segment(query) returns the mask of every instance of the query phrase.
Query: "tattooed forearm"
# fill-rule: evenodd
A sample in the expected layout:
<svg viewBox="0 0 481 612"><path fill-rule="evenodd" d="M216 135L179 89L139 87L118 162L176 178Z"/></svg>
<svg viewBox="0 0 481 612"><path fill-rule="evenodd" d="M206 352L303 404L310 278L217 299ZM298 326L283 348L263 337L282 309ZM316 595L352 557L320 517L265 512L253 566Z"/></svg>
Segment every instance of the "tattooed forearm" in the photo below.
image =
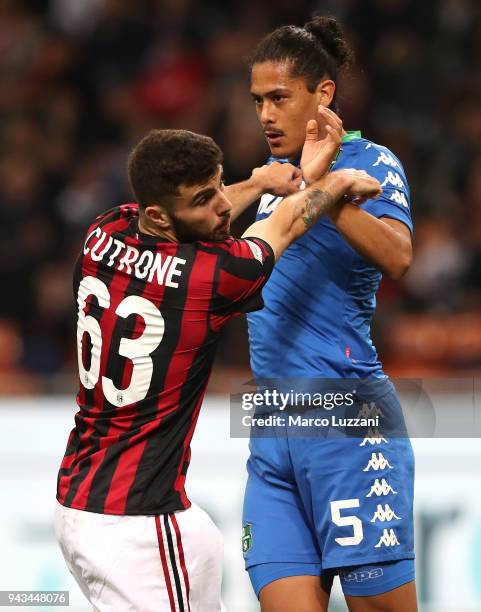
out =
<svg viewBox="0 0 481 612"><path fill-rule="evenodd" d="M307 190L306 194L305 205L302 218L307 229L311 228L319 219L323 214L333 206L334 202L334 198L331 193L317 189Z"/></svg>

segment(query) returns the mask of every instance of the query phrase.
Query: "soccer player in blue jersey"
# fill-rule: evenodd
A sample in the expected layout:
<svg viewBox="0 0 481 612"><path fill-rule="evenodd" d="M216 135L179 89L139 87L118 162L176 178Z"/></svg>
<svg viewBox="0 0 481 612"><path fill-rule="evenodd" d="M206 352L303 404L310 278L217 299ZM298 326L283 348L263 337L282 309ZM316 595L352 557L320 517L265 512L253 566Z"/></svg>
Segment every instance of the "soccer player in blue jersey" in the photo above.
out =
<svg viewBox="0 0 481 612"><path fill-rule="evenodd" d="M356 612L414 612L416 608L412 517L414 462L410 441L406 436L369 433L364 437L297 437L288 430L273 437L252 437L244 510L243 548L246 566L263 612L319 612L327 610L333 575L338 573L349 610ZM263 291L264 309L248 316L252 370L257 379L361 379L369 383L358 401L358 416L403 417L393 385L385 375L370 337L370 324L375 308L375 296L382 274L399 280L410 266L412 256L409 190L402 164L390 150L363 138L359 132L343 132L341 150L331 169L361 168L381 181L384 195L359 206L341 202L284 253ZM325 136L327 125L340 125L335 113L337 73L351 61L351 52L336 20L319 16L302 27L284 26L263 38L251 59L251 94L274 161L300 164L307 185L317 177L310 176L309 149ZM278 207L283 198L265 194L261 200L256 219L265 219ZM308 124L308 142L300 159Z"/></svg>

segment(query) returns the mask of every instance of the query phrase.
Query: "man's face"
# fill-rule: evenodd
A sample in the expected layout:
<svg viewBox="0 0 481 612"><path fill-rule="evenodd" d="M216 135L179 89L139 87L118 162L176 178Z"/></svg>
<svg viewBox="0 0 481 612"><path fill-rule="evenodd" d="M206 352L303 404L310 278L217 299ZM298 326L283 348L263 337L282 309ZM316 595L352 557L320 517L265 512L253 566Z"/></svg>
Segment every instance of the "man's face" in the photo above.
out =
<svg viewBox="0 0 481 612"><path fill-rule="evenodd" d="M308 91L306 82L304 78L294 78L290 76L290 62L278 62L267 61L253 65L251 77L251 94L255 102L257 114L262 126L271 151L274 156L294 160L300 157L305 138L305 131L308 120L317 118L317 109L320 102L319 95Z"/></svg>
<svg viewBox="0 0 481 612"><path fill-rule="evenodd" d="M230 220L232 205L224 194L224 187L222 181L222 168L220 165L215 175L202 184L191 186L179 186L179 196L176 196L173 210L169 214L172 226L177 238L181 242L191 242L196 240L209 241L222 241L230 236Z"/></svg>

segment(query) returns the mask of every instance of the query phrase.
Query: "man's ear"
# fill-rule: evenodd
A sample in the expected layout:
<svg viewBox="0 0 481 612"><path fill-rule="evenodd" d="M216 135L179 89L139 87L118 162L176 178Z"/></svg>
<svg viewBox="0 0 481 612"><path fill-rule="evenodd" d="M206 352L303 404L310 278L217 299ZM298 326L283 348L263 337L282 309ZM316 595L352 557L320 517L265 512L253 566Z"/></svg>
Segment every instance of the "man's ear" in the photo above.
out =
<svg viewBox="0 0 481 612"><path fill-rule="evenodd" d="M167 230L171 228L171 222L170 217L168 213L164 207L160 205L148 205L144 210L144 214L148 221L148 223L153 225L161 230Z"/></svg>
<svg viewBox="0 0 481 612"><path fill-rule="evenodd" d="M316 93L318 97L318 104L321 104L326 107L329 107L335 95L336 85L333 80L327 79L319 82L316 88Z"/></svg>

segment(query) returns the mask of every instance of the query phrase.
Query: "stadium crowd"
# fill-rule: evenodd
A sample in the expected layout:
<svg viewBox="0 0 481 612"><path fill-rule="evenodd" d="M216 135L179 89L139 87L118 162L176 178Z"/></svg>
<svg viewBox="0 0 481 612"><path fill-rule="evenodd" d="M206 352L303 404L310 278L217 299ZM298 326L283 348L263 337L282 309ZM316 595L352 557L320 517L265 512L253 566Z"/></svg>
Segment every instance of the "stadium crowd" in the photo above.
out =
<svg viewBox="0 0 481 612"><path fill-rule="evenodd" d="M0 271L2 294L0 305L0 394L70 391L77 366L74 333L76 307L71 290L71 273L86 227L97 213L132 198L126 181L125 162L130 147L151 127L181 127L212 135L224 150L226 183L246 178L254 166L263 164L268 151L250 98L245 58L264 34L280 24L302 23L314 13L333 14L343 22L355 48L359 65L342 81L340 101L345 128L362 130L365 137L390 147L402 160L409 178L415 222L415 258L411 270L400 283L384 281L379 294L374 336L388 373L407 376L472 374L481 368L481 73L481 4L476 0L329 0L206 1L177 0L0 0ZM241 319L227 330L212 390L221 389L231 372L241 376L248 371L246 330ZM250 218L247 213L234 227L238 233Z"/></svg>

